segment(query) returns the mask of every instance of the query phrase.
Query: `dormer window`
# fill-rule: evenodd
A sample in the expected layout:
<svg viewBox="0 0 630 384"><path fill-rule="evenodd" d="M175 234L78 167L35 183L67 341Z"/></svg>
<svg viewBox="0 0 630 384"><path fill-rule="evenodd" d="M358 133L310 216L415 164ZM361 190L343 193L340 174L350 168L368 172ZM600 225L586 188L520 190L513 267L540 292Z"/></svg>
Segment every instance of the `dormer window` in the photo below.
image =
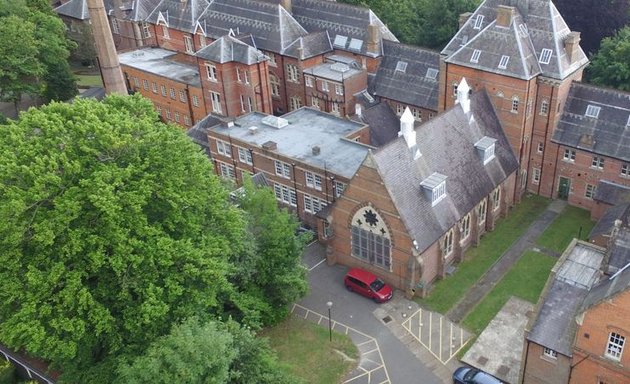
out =
<svg viewBox="0 0 630 384"><path fill-rule="evenodd" d="M477 150L479 155L482 160L484 165L491 161L495 156L495 145L497 140L487 136L485 136L475 143L475 147Z"/></svg>
<svg viewBox="0 0 630 384"><path fill-rule="evenodd" d="M481 29L483 23L484 17L483 15L477 15L476 19L475 20L474 27L472 28L477 29Z"/></svg>
<svg viewBox="0 0 630 384"><path fill-rule="evenodd" d="M473 52L473 53L470 60L471 63L478 63L481 52L480 50L476 49Z"/></svg>
<svg viewBox="0 0 630 384"><path fill-rule="evenodd" d="M425 77L430 80L436 80L438 74L438 70L434 68L428 68Z"/></svg>
<svg viewBox="0 0 630 384"><path fill-rule="evenodd" d="M344 49L347 42L348 37L343 35L336 35L334 41L333 45L336 47L344 47Z"/></svg>
<svg viewBox="0 0 630 384"><path fill-rule="evenodd" d="M597 119L600 111L601 109L601 107L592 105L588 105L585 114L585 116Z"/></svg>
<svg viewBox="0 0 630 384"><path fill-rule="evenodd" d="M547 48L543 48L540 55L539 59L539 63L544 64L549 64L551 59L552 54L552 50Z"/></svg>
<svg viewBox="0 0 630 384"><path fill-rule="evenodd" d="M421 186L430 197L431 199L432 206L434 206L442 200L446 195L446 183L447 176L436 172L435 172L421 182Z"/></svg>
<svg viewBox="0 0 630 384"><path fill-rule="evenodd" d="M403 61L398 61L396 67L396 71L406 72L406 70L408 63Z"/></svg>
<svg viewBox="0 0 630 384"><path fill-rule="evenodd" d="M503 55L500 60L498 67L500 69L506 69L510 57L506 55Z"/></svg>

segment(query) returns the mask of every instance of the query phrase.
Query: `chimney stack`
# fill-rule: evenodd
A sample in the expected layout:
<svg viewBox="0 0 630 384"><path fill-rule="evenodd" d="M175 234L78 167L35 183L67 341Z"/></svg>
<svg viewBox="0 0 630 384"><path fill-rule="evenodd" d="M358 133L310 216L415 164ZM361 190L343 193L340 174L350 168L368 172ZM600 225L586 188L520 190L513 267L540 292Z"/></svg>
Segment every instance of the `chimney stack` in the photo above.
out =
<svg viewBox="0 0 630 384"><path fill-rule="evenodd" d="M281 5L287 12L292 13L292 0L281 0Z"/></svg>
<svg viewBox="0 0 630 384"><path fill-rule="evenodd" d="M507 27L511 25L514 13L514 7L507 6L503 5L499 5L497 8L496 26Z"/></svg>
<svg viewBox="0 0 630 384"><path fill-rule="evenodd" d="M101 72L105 88L107 94L113 93L128 94L113 39L106 12L103 4L103 0L87 0L87 3L90 17L90 21Z"/></svg>
<svg viewBox="0 0 630 384"><path fill-rule="evenodd" d="M380 55L381 51L380 47L381 43L381 32L380 27L374 24L368 25L368 30L367 52L378 55Z"/></svg>
<svg viewBox="0 0 630 384"><path fill-rule="evenodd" d="M578 59L578 55L580 47L579 44L581 40L580 36L580 32L572 31L567 36L565 39L564 44L565 49L568 59L571 64Z"/></svg>
<svg viewBox="0 0 630 384"><path fill-rule="evenodd" d="M459 22L459 28L460 30L472 15L474 13L468 12L466 12L459 15L458 24Z"/></svg>

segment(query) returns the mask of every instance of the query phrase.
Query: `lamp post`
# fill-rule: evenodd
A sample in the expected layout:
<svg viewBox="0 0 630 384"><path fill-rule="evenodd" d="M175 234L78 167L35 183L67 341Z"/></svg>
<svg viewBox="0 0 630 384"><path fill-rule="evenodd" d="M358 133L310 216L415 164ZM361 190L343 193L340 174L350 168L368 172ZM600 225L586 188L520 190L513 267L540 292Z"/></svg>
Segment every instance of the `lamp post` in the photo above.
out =
<svg viewBox="0 0 630 384"><path fill-rule="evenodd" d="M329 341L332 342L332 332L331 313L331 309L333 305L334 304L330 301L328 301L326 305L327 305L328 309L328 313L329 331Z"/></svg>

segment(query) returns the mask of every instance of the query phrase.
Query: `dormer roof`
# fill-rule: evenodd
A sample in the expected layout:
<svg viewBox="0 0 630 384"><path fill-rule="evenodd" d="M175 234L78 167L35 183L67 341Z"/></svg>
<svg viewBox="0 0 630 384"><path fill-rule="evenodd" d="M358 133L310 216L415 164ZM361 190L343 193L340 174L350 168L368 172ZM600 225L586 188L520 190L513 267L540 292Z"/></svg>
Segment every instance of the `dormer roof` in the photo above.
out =
<svg viewBox="0 0 630 384"><path fill-rule="evenodd" d="M224 36L205 47L199 50L195 55L200 58L217 63L222 64L228 62L237 62L242 64L251 65L266 60L266 56L262 52L234 37L230 36Z"/></svg>
<svg viewBox="0 0 630 384"><path fill-rule="evenodd" d="M197 21L209 4L208 0L189 0L185 1L177 0L162 0L152 11L146 19L147 23L158 24L159 21L165 20L168 27L178 30L193 33L197 24Z"/></svg>
<svg viewBox="0 0 630 384"><path fill-rule="evenodd" d="M571 32L551 0L485 0L441 52L447 57L447 61L470 67L483 69L495 73L504 74L522 78L530 78L538 73L556 79L563 79L587 63L588 59L581 48L577 47L571 59L565 47L565 41ZM510 25L506 27L497 25L497 11L501 5L515 7ZM475 49L481 50L479 63L470 63L470 58ZM507 68L497 68L503 55L510 56Z"/></svg>

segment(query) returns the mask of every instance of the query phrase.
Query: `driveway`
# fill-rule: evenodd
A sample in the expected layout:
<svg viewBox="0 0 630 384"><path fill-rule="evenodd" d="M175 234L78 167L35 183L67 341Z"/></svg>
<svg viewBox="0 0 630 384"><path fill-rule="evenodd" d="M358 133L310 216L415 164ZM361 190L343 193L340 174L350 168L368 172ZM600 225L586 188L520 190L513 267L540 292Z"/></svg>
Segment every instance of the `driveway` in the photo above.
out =
<svg viewBox="0 0 630 384"><path fill-rule="evenodd" d="M385 378L380 370L370 382L368 375L361 381L347 379L349 383L361 382L370 383L382 383L405 384L419 383L426 384L442 384L446 380L435 375L433 371L420 361L400 339L373 313L383 306L368 299L346 290L343 284L343 278L348 268L340 265L328 266L324 261L324 253L322 247L317 244L311 244L305 254L303 261L309 272L309 280L310 290L308 295L297 304L302 307L319 314L327 316L328 309L326 303L330 300L333 304L331 312L333 321L337 323L333 329L346 333L346 326L360 334L373 338L378 346L385 368ZM321 325L327 325L327 318Z"/></svg>

